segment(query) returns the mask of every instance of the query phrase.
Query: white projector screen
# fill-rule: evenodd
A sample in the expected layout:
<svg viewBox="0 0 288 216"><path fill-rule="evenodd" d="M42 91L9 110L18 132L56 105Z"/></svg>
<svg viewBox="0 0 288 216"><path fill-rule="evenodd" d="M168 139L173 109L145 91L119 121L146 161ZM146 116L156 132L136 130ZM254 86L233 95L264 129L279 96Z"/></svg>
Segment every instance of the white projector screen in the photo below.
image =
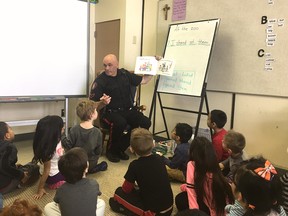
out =
<svg viewBox="0 0 288 216"><path fill-rule="evenodd" d="M0 1L0 25L1 29L0 40L0 97L21 96L82 96L87 95L88 78L87 63L87 49L88 16L87 3L76 0L16 0L10 1Z"/></svg>

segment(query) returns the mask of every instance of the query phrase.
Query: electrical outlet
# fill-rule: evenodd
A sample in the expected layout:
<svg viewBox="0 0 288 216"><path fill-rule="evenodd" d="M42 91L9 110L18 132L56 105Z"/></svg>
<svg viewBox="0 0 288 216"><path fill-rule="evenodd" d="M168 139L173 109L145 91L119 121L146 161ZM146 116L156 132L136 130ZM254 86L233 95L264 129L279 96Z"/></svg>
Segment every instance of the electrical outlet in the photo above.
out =
<svg viewBox="0 0 288 216"><path fill-rule="evenodd" d="M65 113L64 109L61 109L61 117L65 117Z"/></svg>

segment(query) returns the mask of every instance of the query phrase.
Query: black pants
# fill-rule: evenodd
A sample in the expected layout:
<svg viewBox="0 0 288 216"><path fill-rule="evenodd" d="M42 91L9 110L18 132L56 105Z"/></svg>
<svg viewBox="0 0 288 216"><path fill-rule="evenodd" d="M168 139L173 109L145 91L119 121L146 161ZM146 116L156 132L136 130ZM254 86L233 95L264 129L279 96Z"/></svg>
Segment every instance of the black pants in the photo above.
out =
<svg viewBox="0 0 288 216"><path fill-rule="evenodd" d="M175 203L178 210L178 211L182 211L188 209L189 209L188 196L186 191L179 193L175 198ZM209 215L210 215L210 211L209 209L203 201L204 200L197 200L198 205L200 210L204 212Z"/></svg>
<svg viewBox="0 0 288 216"><path fill-rule="evenodd" d="M115 192L114 197L115 200L123 206L123 208L125 208L136 215L149 215L150 210L145 208L142 201L140 196L139 191L135 190L128 194L124 193L121 187L118 187ZM173 208L170 208L172 209L164 213L156 213L155 216L169 216L172 214Z"/></svg>
<svg viewBox="0 0 288 216"><path fill-rule="evenodd" d="M109 122L109 126L112 130L112 133L110 133L110 145L108 148L109 151L116 153L120 151L124 151L129 147L130 143L130 138L131 130L138 127L149 129L150 125L151 127L151 122L148 117L144 116L143 113L133 109L132 110L128 110L113 112L106 112L103 117L106 123ZM123 133L126 129L128 133L124 134Z"/></svg>

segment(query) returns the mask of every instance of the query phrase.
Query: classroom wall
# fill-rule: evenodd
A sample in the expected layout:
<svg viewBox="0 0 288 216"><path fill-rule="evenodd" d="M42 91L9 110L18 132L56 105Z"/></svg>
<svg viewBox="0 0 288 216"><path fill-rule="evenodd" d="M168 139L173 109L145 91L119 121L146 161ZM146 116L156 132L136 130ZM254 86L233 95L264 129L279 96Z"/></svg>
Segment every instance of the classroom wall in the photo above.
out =
<svg viewBox="0 0 288 216"><path fill-rule="evenodd" d="M143 43L143 56L155 56L156 54L157 28L157 15L158 11L157 2L154 0L145 0L144 19ZM155 84L155 78L154 78L147 84L141 87L141 104L143 104L147 106L147 110L145 111L145 115L149 115L150 108Z"/></svg>
<svg viewBox="0 0 288 216"><path fill-rule="evenodd" d="M106 0L104 1L100 1L95 7L95 18L94 23L120 19L120 34L119 65L129 70L134 70L135 64L135 58L140 55L141 23L142 0ZM97 56L97 49L96 54Z"/></svg>
<svg viewBox="0 0 288 216"><path fill-rule="evenodd" d="M264 97L265 96L242 95L237 95L236 100L235 130L242 132L246 136L247 142L247 152L251 155L253 155L261 153L275 163L284 168L288 168L288 146L287 142L288 138L288 127L287 123L288 117L288 98Z"/></svg>
<svg viewBox="0 0 288 216"><path fill-rule="evenodd" d="M240 132L245 135L247 143L246 150L250 156L261 154L269 159L277 165L284 168L288 168L287 149L288 127L286 123L288 118L288 99L284 97L264 96L260 96L249 94L236 94L234 125L233 129ZM230 129L231 125L232 94L228 92L227 93L215 92L208 92L208 102L210 110L213 109L221 109L226 112L229 120L225 127L226 129ZM195 98L176 95L161 95L162 103L166 106L172 106L172 107L192 110L199 106L199 100ZM176 123L182 121L195 125L196 123L196 116L193 114L182 112L168 110L164 110L168 128L170 132ZM156 131L160 131L164 129L161 114L158 108L156 116ZM202 115L200 127L207 128L206 122L207 116ZM157 54L161 55L164 49L156 49ZM274 84L273 88L278 88L280 87ZM162 12L162 8L157 8L158 11ZM171 17L172 9L168 12ZM161 22L164 20L164 11L163 14ZM157 3L155 1L155 7L157 7ZM267 87L263 83L263 88ZM246 50L245 45L242 49ZM245 55L249 55L248 51ZM172 4L168 6L172 7Z"/></svg>
<svg viewBox="0 0 288 216"><path fill-rule="evenodd" d="M64 103L63 101L55 102L57 101L53 101L49 102L38 102L16 103L0 103L0 121L6 121L4 122L13 121L32 120L36 120L41 118L49 114L54 115L61 115L61 109L64 109ZM31 133L31 132L35 131L35 125L32 125L28 126L13 126L13 130L15 134Z"/></svg>

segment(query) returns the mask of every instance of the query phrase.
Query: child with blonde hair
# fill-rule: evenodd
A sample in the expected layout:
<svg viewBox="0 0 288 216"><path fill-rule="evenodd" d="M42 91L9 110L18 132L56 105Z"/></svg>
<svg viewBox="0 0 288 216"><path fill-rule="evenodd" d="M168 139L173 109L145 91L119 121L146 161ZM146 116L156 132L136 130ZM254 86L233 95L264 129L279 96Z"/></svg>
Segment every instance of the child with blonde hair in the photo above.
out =
<svg viewBox="0 0 288 216"><path fill-rule="evenodd" d="M89 168L88 172L93 173L106 170L108 165L107 166L107 162L103 161L98 164L99 158L102 152L102 134L99 128L94 127L93 122L97 119L98 115L97 109L100 102L95 102L91 100L85 99L87 100L81 100L78 104L76 108L76 112L81 121L80 124L76 125L70 129L68 139L63 132L62 139L62 144L64 148L68 150L74 147L80 147L84 149L88 154Z"/></svg>
<svg viewBox="0 0 288 216"><path fill-rule="evenodd" d="M122 187L117 188L113 197L109 198L109 204L113 211L127 215L160 215L167 216L171 215L173 208L173 195L164 162L160 155L152 154L152 149L154 146L152 134L147 129L141 128L136 128L132 130L130 144L130 150L138 156L138 158L130 163L127 171L124 177L125 179Z"/></svg>
<svg viewBox="0 0 288 216"><path fill-rule="evenodd" d="M231 130L230 129L224 137L223 142L223 148L228 152L230 156L225 160L219 163L221 170L227 170L229 171L227 175L225 176L229 179L227 180L231 180L233 179L233 175L240 164L243 161L248 159L248 157L244 149L246 145L246 141L244 135L238 132Z"/></svg>

